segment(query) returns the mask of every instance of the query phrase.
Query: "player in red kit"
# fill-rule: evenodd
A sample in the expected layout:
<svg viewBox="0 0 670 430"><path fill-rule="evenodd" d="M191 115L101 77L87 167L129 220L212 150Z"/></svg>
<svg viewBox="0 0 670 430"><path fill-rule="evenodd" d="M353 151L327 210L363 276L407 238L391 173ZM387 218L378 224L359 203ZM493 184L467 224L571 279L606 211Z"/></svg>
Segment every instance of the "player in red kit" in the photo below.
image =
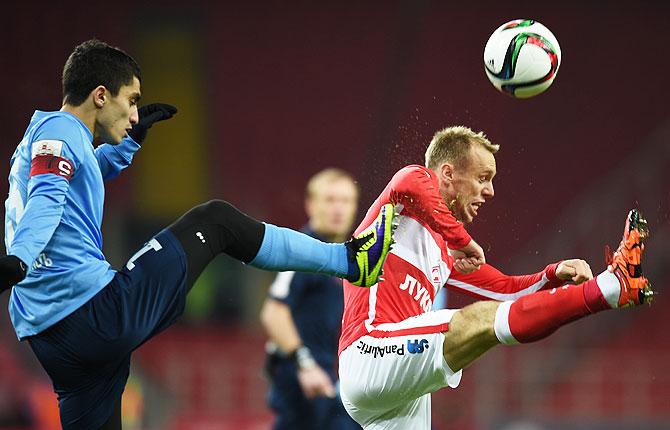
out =
<svg viewBox="0 0 670 430"><path fill-rule="evenodd" d="M496 173L495 154L499 149L484 136L465 127L451 127L437 132L426 152L426 166L412 165L398 171L370 209L359 230L370 224L383 205L393 203L399 214L394 246L385 263L383 280L369 288L359 288L345 282L345 305L339 351L341 395L348 413L367 430L430 430L430 393L447 386L454 388L459 384L463 369L495 345L533 342L546 337L561 326L577 319L603 310L637 305L651 300L653 293L647 280L642 276L640 263L644 240L648 234L646 223L635 209L629 213L620 246L611 258L607 269L594 278L587 262L578 259L566 260L550 264L537 274L509 277L484 262L483 253L464 228L464 223L472 222L482 204L494 196L493 179ZM434 295L443 287L457 290L484 300L460 309L431 310Z"/></svg>

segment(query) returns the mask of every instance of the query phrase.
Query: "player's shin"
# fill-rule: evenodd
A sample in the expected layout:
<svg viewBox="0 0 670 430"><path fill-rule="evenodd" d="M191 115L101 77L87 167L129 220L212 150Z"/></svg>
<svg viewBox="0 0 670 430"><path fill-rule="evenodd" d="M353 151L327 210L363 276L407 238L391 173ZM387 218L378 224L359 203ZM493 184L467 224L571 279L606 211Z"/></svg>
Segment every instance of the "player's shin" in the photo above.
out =
<svg viewBox="0 0 670 430"><path fill-rule="evenodd" d="M514 301L509 301L501 303L497 310L494 325L496 336L502 344L528 343L545 338L562 326L585 316L611 308L603 294L603 290L610 288L612 274L604 271L603 274L580 285L568 285L558 288L538 292L524 296ZM616 284L618 289L618 281L614 278Z"/></svg>
<svg viewBox="0 0 670 430"><path fill-rule="evenodd" d="M344 244L328 244L294 231L265 223L265 236L256 257L250 262L252 266L268 270L313 272L327 274L348 279L353 285L369 287L377 283L383 271L383 265L393 243L393 233L398 224L394 206L390 203L382 206L373 224Z"/></svg>
<svg viewBox="0 0 670 430"><path fill-rule="evenodd" d="M322 242L304 234L285 228L275 226L271 224L265 224L265 234L257 255L248 263L252 266L266 270L285 271L297 271L323 273L340 277L347 277L349 266L345 244L332 244Z"/></svg>

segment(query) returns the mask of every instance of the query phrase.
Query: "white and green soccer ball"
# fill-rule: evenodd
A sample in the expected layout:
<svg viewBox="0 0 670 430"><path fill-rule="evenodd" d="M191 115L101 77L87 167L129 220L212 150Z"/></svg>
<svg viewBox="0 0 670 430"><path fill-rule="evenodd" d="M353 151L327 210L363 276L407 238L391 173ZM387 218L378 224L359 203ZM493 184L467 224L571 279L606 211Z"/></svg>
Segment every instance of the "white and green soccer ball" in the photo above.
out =
<svg viewBox="0 0 670 430"><path fill-rule="evenodd" d="M559 44L556 38L548 28L536 21L527 19L518 19L507 22L495 30L486 44L484 51L484 62L486 74L491 82L498 90L515 98L528 98L540 94L550 86L556 77L561 61L561 52Z"/></svg>

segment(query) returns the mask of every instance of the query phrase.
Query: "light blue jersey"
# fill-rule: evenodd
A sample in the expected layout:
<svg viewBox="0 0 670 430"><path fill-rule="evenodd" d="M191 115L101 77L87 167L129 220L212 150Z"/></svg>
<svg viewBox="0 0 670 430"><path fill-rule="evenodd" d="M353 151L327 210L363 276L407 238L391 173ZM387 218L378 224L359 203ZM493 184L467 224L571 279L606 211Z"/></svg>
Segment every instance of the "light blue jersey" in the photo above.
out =
<svg viewBox="0 0 670 430"><path fill-rule="evenodd" d="M134 153L141 147L128 136L118 145L103 144L94 149L92 144L93 136L86 126L74 115L62 111L50 112L36 111L21 142L12 156L9 180L9 194L5 204L5 243L8 254L18 256L28 267L27 277L12 289L9 305L9 313L19 339L39 333L67 316L83 305L111 281L115 273L103 255L101 227L104 202L104 180L111 179L131 163Z"/></svg>

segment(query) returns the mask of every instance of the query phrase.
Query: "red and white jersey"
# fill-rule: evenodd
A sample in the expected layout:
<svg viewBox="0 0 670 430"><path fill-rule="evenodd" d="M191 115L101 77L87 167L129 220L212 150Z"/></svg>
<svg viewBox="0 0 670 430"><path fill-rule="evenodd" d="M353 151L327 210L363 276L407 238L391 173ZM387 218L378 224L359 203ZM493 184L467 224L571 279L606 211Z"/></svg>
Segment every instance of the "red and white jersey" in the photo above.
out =
<svg viewBox="0 0 670 430"><path fill-rule="evenodd" d="M340 353L362 336L385 337L441 332L449 329L446 324L418 327L398 323L431 310L434 297L442 287L454 289L478 298L502 301L515 299L523 295L543 289L560 286L563 282L556 278L555 271L558 263L551 264L539 273L521 276L508 276L489 265L482 266L479 270L467 275L453 271L453 258L449 255L447 245L452 249L460 249L469 243L471 238L461 223L455 219L440 195L437 175L430 169L417 165L410 165L398 171L371 207L356 231L356 235L372 224L383 205L389 202L395 204L399 214L399 225L394 236L396 242L388 256L384 266L384 280L369 288L361 288L344 281L344 310L342 331L339 348Z"/></svg>

